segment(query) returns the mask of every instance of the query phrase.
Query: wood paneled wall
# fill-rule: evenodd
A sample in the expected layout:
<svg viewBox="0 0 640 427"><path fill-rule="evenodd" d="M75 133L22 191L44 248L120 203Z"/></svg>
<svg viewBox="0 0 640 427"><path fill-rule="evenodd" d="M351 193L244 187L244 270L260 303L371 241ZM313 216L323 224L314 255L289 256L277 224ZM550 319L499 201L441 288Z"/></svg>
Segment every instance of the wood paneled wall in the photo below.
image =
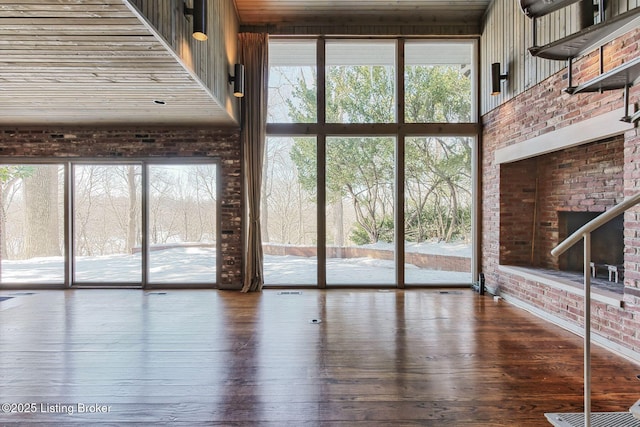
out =
<svg viewBox="0 0 640 427"><path fill-rule="evenodd" d="M535 45L541 46L578 31L578 3L538 19L538 28L537 41L533 41L533 21L524 15L517 0L494 0L486 14L481 40L481 114L484 114L520 93L541 82L553 74L567 66L566 61L557 61L535 58L528 52L528 48ZM490 96L491 77L490 65L495 62L501 63L503 72L508 71L508 81L502 84L502 92L496 96ZM640 6L640 0L609 0L607 4L607 17L614 16Z"/></svg>
<svg viewBox="0 0 640 427"><path fill-rule="evenodd" d="M228 82L228 77L237 58L237 39L239 24L233 0L218 0L208 2L207 19L208 40L204 42L197 41L191 36L192 30L192 18L185 16L183 12L184 4L183 0L127 0L135 6L164 39L186 66L199 77L203 83L234 118L239 119L238 103L231 93L231 88ZM191 1L187 0L187 5L191 6Z"/></svg>

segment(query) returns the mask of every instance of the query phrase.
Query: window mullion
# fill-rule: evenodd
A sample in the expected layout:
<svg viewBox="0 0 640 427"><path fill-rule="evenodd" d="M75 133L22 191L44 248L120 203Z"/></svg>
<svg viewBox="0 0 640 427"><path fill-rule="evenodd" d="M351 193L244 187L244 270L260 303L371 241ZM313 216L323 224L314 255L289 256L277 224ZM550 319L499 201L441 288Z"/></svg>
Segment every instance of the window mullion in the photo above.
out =
<svg viewBox="0 0 640 427"><path fill-rule="evenodd" d="M405 136L403 130L403 125L405 121L404 96L404 39L399 39L397 43L396 66L396 90L397 120L399 132L396 137L395 164L395 190L394 194L395 214L395 253L396 283L398 288L404 288L405 282L404 266L405 262L404 244L405 238L405 234L404 219L405 215L404 196L405 190L404 186L405 178L404 158L405 154L404 145Z"/></svg>
<svg viewBox="0 0 640 427"><path fill-rule="evenodd" d="M326 132L325 128L326 120L326 80L325 39L321 37L318 40L316 52L317 58L316 62L318 79L317 88L317 110L318 132L316 139L317 147L317 215L317 286L320 288L326 288L326 184Z"/></svg>

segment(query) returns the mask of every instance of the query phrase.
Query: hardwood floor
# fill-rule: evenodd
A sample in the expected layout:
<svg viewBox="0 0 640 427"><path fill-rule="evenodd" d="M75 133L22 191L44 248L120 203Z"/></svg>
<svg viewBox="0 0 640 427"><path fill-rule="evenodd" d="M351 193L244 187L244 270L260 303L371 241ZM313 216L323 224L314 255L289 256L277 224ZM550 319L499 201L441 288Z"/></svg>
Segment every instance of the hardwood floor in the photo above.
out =
<svg viewBox="0 0 640 427"><path fill-rule="evenodd" d="M47 425L106 425L343 426L546 426L545 412L580 412L582 408L582 339L503 302L465 290L317 290L287 291L267 290L259 294L201 290L146 292L138 290L95 290L35 291L31 295L13 291L0 291L0 296L14 296L0 303L0 403L12 403L24 412L0 412L0 425ZM593 411L626 411L640 396L640 367L597 347L593 349ZM18 405L33 404L33 413Z"/></svg>

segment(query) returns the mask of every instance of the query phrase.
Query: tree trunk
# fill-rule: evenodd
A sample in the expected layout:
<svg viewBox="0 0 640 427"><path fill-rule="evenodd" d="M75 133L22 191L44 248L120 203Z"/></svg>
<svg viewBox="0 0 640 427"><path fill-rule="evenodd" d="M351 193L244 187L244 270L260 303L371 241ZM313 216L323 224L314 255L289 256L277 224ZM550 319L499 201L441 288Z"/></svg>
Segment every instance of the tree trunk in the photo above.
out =
<svg viewBox="0 0 640 427"><path fill-rule="evenodd" d="M450 216L451 218L450 225L447 232L445 241L449 242L452 240L453 233L457 227L458 203L457 197L457 193L455 187L451 181L452 180L446 180L449 187L451 195Z"/></svg>
<svg viewBox="0 0 640 427"><path fill-rule="evenodd" d="M7 249L7 212L8 206L7 199L7 195L13 186L13 184L10 180L6 185L3 185L1 198L2 206L0 206L0 242L2 245L2 260L9 259L8 255L10 253Z"/></svg>
<svg viewBox="0 0 640 427"><path fill-rule="evenodd" d="M344 237L344 208L343 204L342 197L338 197L336 201L334 213L334 219L336 231L335 234L335 245L342 248L345 244Z"/></svg>
<svg viewBox="0 0 640 427"><path fill-rule="evenodd" d="M296 184L297 190L298 219L299 222L298 227L298 236L296 236L296 243L305 245L306 241L304 214L307 210L303 208L303 196L302 187L300 184L299 179Z"/></svg>
<svg viewBox="0 0 640 427"><path fill-rule="evenodd" d="M58 208L58 166L40 166L35 168L33 175L24 180L24 193L26 208L26 235L24 253L25 258L56 256L60 256Z"/></svg>

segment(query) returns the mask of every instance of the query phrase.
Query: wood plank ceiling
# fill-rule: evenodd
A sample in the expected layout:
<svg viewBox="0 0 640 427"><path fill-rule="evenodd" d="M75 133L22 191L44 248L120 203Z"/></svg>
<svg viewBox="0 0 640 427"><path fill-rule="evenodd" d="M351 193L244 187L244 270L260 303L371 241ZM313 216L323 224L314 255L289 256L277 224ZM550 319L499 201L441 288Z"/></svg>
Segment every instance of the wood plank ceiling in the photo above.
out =
<svg viewBox="0 0 640 427"><path fill-rule="evenodd" d="M311 25L315 26L348 25L361 25L372 26L376 25L419 24L436 24L444 27L465 24L479 25L491 0L451 0L447 1L433 0L243 0L234 0L242 25L246 26L272 24Z"/></svg>
<svg viewBox="0 0 640 427"><path fill-rule="evenodd" d="M195 75L184 67L175 55L125 0L0 0L0 126L37 125L140 125L153 124L176 125L234 125L233 119ZM409 22L480 22L490 0L474 0L470 1L400 0L391 1L375 0L306 1L302 0L234 0L241 25L262 25L272 23L302 24L308 22L332 24L366 22L372 25Z"/></svg>
<svg viewBox="0 0 640 427"><path fill-rule="evenodd" d="M233 125L231 118L199 80L181 64L175 55L148 27L124 0L0 0L0 126L65 124L80 125L138 125L142 124Z"/></svg>

